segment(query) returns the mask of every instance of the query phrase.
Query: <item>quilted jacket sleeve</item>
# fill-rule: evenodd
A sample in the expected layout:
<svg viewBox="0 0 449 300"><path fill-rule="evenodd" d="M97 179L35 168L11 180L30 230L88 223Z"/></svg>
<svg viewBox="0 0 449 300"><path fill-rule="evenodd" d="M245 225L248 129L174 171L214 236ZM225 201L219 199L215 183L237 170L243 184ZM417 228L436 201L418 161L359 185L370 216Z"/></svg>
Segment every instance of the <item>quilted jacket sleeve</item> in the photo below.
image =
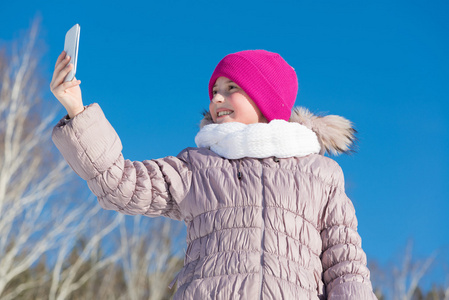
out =
<svg viewBox="0 0 449 300"><path fill-rule="evenodd" d="M83 112L72 119L63 119L54 127L52 137L55 144L73 170L82 178L86 180L91 191L96 195L101 206L106 209L113 210L132 215L139 214L150 216L157 216L161 215L179 220L183 217L178 205L185 195L190 185L191 176L186 161L176 157L166 157L161 159L138 162L132 162L123 158L121 141L112 126L107 120L98 104L91 104Z"/></svg>
<svg viewBox="0 0 449 300"><path fill-rule="evenodd" d="M370 273L367 267L367 260L366 255L361 247L361 238L357 231L357 221L354 207L350 199L346 195L344 189L344 181L343 172L337 163L334 173L334 184L331 189L329 198L324 215L323 229L321 232L321 236L323 244L322 260L327 296L329 300L344 299L377 299L372 290L372 286L370 280Z"/></svg>

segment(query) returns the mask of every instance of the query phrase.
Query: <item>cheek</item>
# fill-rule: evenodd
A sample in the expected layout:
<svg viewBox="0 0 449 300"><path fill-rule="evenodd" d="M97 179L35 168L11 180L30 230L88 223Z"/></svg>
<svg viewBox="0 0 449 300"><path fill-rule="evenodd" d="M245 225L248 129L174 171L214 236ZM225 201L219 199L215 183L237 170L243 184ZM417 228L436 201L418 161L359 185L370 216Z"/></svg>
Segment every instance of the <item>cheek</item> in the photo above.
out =
<svg viewBox="0 0 449 300"><path fill-rule="evenodd" d="M211 101L209 105L209 111L211 115L214 122L216 121L216 113L214 109L213 102Z"/></svg>

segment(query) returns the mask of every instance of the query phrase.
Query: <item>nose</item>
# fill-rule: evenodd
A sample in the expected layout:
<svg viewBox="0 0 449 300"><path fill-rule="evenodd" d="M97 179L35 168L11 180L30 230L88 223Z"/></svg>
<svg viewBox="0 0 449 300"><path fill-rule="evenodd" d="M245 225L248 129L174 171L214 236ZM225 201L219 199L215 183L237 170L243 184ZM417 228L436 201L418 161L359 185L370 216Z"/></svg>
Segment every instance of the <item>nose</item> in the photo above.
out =
<svg viewBox="0 0 449 300"><path fill-rule="evenodd" d="M216 103L220 103L224 102L225 99L223 95L219 93L218 93L214 95L212 99L212 102Z"/></svg>

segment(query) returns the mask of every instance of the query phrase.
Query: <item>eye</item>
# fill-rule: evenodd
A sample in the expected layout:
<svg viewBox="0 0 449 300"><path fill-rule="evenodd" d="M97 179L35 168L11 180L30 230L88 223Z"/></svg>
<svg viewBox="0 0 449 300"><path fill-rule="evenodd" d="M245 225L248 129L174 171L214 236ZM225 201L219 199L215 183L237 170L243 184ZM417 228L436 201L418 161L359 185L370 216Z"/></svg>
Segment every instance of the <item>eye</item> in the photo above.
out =
<svg viewBox="0 0 449 300"><path fill-rule="evenodd" d="M239 88L238 87L234 85L229 85L228 89L231 90Z"/></svg>
<svg viewBox="0 0 449 300"><path fill-rule="evenodd" d="M216 95L217 93L216 89L215 91L214 89L212 92L212 95Z"/></svg>

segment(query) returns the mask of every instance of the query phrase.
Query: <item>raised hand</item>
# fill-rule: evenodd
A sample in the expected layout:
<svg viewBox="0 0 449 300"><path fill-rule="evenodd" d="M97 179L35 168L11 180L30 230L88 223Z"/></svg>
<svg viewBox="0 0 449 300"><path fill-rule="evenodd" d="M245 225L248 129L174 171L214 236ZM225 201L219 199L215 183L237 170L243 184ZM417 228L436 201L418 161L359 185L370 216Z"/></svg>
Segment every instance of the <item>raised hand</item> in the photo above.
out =
<svg viewBox="0 0 449 300"><path fill-rule="evenodd" d="M58 58L56 62L52 80L50 84L50 90L54 95L66 109L70 118L72 118L84 110L83 102L82 101L80 85L81 81L75 78L71 81L65 83L64 80L67 75L73 67L73 64L70 64L70 57L66 56L66 52L62 51Z"/></svg>

